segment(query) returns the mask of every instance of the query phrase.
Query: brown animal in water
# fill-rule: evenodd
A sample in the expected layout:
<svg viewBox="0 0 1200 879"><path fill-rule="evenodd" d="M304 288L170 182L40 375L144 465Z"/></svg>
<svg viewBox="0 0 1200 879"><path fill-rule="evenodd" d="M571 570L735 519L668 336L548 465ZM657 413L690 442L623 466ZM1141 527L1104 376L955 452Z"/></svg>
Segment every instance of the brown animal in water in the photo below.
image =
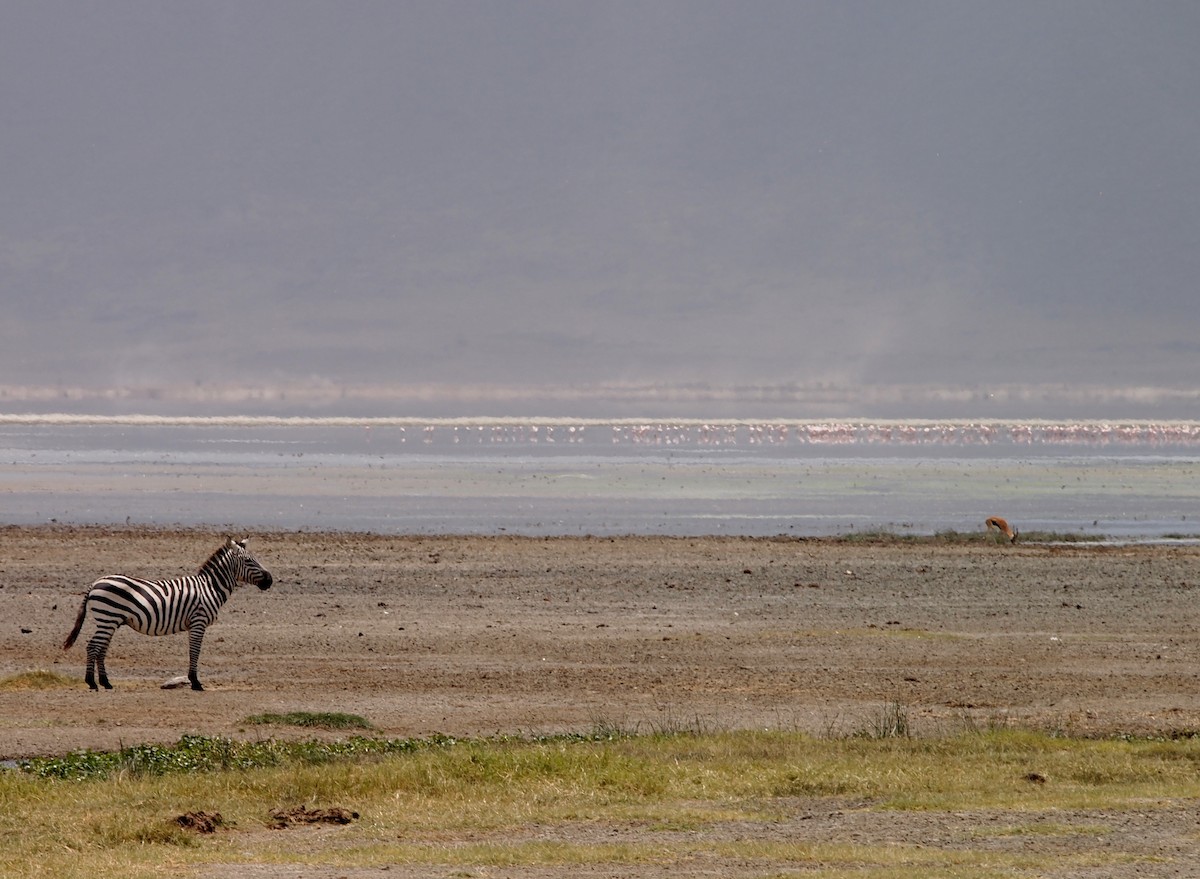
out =
<svg viewBox="0 0 1200 879"><path fill-rule="evenodd" d="M1018 539L1019 533L1016 528L1011 527L1005 519L998 517L990 517L985 520L985 525L989 533L994 531L1003 534L1008 538L1010 543L1015 544Z"/></svg>

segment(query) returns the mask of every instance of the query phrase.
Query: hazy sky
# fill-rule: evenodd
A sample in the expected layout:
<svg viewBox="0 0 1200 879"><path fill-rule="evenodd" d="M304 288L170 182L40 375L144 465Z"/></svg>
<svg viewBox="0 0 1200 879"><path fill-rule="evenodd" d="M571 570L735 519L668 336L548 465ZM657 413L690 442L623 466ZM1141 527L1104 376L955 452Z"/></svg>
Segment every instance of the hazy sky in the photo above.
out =
<svg viewBox="0 0 1200 879"><path fill-rule="evenodd" d="M337 384L680 385L994 386L1067 383L1200 389L1200 4L1193 2L800 2L604 2L55 2L16 0L0 8L0 290L0 384L104 386L309 381Z"/></svg>

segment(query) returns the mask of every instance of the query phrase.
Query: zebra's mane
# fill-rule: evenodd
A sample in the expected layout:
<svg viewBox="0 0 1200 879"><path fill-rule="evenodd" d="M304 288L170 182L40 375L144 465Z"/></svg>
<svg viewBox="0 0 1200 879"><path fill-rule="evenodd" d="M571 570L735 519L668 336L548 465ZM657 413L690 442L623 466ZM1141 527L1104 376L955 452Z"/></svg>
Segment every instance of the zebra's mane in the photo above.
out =
<svg viewBox="0 0 1200 879"><path fill-rule="evenodd" d="M229 563L230 556L239 550L245 550L245 541L236 541L231 537L219 547L211 555L199 568L199 573L206 573L216 576L221 579L220 575L231 571Z"/></svg>

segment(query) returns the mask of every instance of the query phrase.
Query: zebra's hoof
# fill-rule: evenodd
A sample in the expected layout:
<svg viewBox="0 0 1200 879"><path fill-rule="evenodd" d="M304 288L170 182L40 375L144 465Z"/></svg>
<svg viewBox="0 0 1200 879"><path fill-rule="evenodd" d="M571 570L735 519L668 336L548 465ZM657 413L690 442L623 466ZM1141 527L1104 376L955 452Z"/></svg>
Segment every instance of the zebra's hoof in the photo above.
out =
<svg viewBox="0 0 1200 879"><path fill-rule="evenodd" d="M194 691L203 691L204 687L200 683L199 681L193 681L191 684L191 689Z"/></svg>

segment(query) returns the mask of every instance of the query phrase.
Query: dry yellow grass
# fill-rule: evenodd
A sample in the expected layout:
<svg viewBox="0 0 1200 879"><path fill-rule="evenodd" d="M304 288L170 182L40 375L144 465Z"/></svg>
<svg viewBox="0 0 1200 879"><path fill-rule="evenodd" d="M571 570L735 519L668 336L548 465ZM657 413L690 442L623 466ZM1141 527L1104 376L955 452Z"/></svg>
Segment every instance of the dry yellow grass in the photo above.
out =
<svg viewBox="0 0 1200 879"><path fill-rule="evenodd" d="M1200 797L1200 744L1190 739L1162 742L1064 739L1029 732L993 731L933 739L814 738L798 734L750 732L645 736L604 741L471 741L380 759L233 772L181 773L151 779L124 774L101 782L42 781L13 771L0 774L0 874L18 879L53 876L68 879L178 875L181 869L227 864L320 865L345 868L395 864L467 867L536 866L569 872L572 865L743 865L751 876L806 867L806 875L883 877L910 874L985 877L1023 870L1065 870L1143 861L1146 854L1093 844L1107 833L1102 822L1065 823L1064 815L1151 809L1169 811ZM945 816L963 828L956 846L918 845L919 839L797 839L757 831L796 821L796 809L865 811L879 815ZM266 831L271 811L299 804L353 808L361 819L324 835ZM204 837L179 828L174 817L195 810L220 812L228 829ZM1079 843L1031 852L995 850L1005 835L1030 840L1062 836ZM975 828L970 815L989 816Z"/></svg>

